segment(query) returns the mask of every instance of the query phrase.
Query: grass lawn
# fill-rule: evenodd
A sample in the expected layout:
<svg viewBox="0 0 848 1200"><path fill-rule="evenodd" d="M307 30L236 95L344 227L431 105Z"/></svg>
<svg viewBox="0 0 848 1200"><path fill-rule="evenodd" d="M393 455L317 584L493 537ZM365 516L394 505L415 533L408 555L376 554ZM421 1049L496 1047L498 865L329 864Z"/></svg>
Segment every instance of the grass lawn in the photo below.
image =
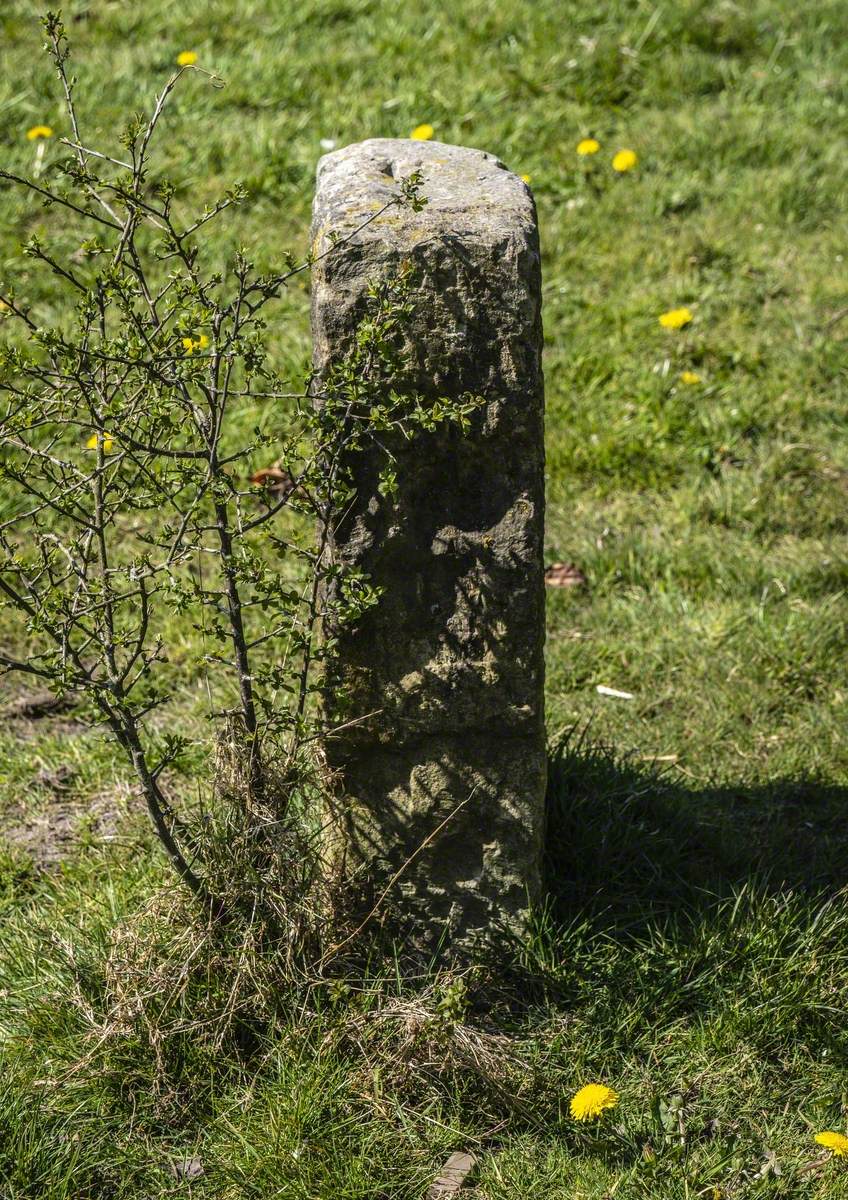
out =
<svg viewBox="0 0 848 1200"><path fill-rule="evenodd" d="M823 1155L812 1134L848 1130L848 741L848 605L848 417L846 237L848 57L843 0L679 0L418 0L218 0L179 10L163 1L71 0L65 7L84 124L98 146L152 96L186 48L227 81L218 89L200 74L185 80L162 143L163 167L200 206L240 178L252 197L216 235L221 259L242 242L262 267L306 249L314 167L327 138L339 145L432 123L437 139L485 148L531 179L542 231L548 422L548 560L577 562L589 586L549 591L547 718L552 739L548 904L506 981L432 985L441 1017L403 1049L418 999L385 979L318 995L237 1057L185 1036L164 1049L136 1023L104 1045L97 1037L109 934L167 879L167 869L135 810L129 775L113 749L62 712L0 728L0 820L8 835L0 860L0 1195L4 1200L153 1197L419 1200L452 1150L473 1150L479 1167L466 1193L490 1200L745 1200L763 1197L840 1200L848 1195L848 1159ZM31 0L5 0L0 10L0 154L8 170L31 171L37 150L25 131L42 123L67 133ZM55 297L17 248L33 231L73 248L62 218L5 189L0 194L0 271L50 315ZM285 295L272 330L279 367L297 377L309 356L307 280ZM202 681L189 666L192 632L184 627L173 660L175 705L204 745ZM578 1126L567 1113L571 1093L593 1079L615 1087L621 1102L594 1126ZM677 331L661 327L659 314L686 306L693 320ZM616 174L610 160L621 147L637 152L636 168ZM464 1051L463 1030L475 1030L482 1068ZM250 420L272 431L278 418L271 403ZM580 158L574 148L583 137L599 140L599 153ZM630 700L599 695L598 684L633 694Z"/></svg>

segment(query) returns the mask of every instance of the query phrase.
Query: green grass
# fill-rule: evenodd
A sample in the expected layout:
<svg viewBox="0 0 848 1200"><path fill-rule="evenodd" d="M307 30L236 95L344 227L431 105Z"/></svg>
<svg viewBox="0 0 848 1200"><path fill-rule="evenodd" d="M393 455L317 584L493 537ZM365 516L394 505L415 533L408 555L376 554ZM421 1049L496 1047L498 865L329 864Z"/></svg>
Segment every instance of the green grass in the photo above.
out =
<svg viewBox="0 0 848 1200"><path fill-rule="evenodd" d="M241 177L253 195L211 247L221 258L243 241L262 267L306 246L313 174L321 140L403 135L428 120L441 140L486 148L531 177L542 229L548 420L548 559L580 564L590 587L549 594L548 717L550 731L572 730L551 774L550 906L516 960L513 985L473 989L469 1022L486 1028L485 999L526 1064L513 1104L462 1074L416 1060L406 1073L371 1069L381 1056L337 1036L345 1021L392 991L386 980L344 1010L316 997L314 1015L285 1018L242 1063L188 1037L161 1062L136 1029L102 1047L92 1035L103 1003L108 933L167 877L144 826L130 820L111 841L86 834L58 871L41 873L16 841L0 866L0 1029L7 1059L0 1075L0 1191L11 1200L172 1196L417 1199L452 1149L479 1154L478 1197L687 1200L714 1195L838 1200L848 1194L848 1173L836 1159L810 1171L813 1130L848 1127L845 1022L848 988L846 880L848 475L845 245L841 210L848 174L840 133L848 108L848 58L842 2L472 0L450 7L432 0L214 0L196 9L105 2L65 5L84 121L93 140L111 139L127 113L150 101L180 50L192 48L228 82L220 91L199 76L185 81L163 142L163 165L198 206ZM110 747L45 721L0 731L0 812L48 811L54 800L36 776L69 763L75 771L62 798L84 815L93 798L126 789L128 775ZM37 5L7 0L0 12L0 144L5 165L28 170L35 152L24 131L43 122L65 131L48 60L38 61ZM73 235L58 215L0 192L0 273L53 314L55 291L16 255L19 242L37 229L73 249ZM280 366L296 377L309 355L306 283L285 297L271 332ZM609 1081L623 1096L596 1138L574 1128L565 1109L570 1092L591 1077ZM189 666L190 633L175 626L174 684L177 708L205 736L203 684ZM660 329L658 313L687 304L695 320L679 333ZM167 1160L200 1155L204 1177L175 1180ZM622 145L639 153L639 168L619 178L608 163ZM575 142L591 133L603 147L589 165L574 156ZM599 696L598 683L634 693L631 702ZM271 405L253 417L271 431L282 421Z"/></svg>

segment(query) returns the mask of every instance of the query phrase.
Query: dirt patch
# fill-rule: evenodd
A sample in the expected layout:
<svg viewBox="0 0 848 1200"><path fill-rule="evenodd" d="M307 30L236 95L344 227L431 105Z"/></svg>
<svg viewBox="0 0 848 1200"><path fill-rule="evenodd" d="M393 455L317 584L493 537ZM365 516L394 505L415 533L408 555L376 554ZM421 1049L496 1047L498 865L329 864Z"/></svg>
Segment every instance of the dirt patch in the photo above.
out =
<svg viewBox="0 0 848 1200"><path fill-rule="evenodd" d="M69 764L42 768L21 789L21 798L6 804L0 811L0 839L13 849L25 853L39 870L52 869L86 843L107 841L115 837L127 811L127 790L118 788L94 797L80 796L76 787L76 767ZM73 717L77 699L72 696L56 696L47 691L23 688L6 679L0 689L0 722L4 731L20 742L28 742L44 734L52 738L64 738L88 732L89 727Z"/></svg>
<svg viewBox="0 0 848 1200"><path fill-rule="evenodd" d="M29 739L46 730L52 735L64 736L85 732L89 727L72 716L78 701L74 696L56 696L49 692L13 691L7 686L0 693L0 720L6 728L20 738Z"/></svg>
<svg viewBox="0 0 848 1200"><path fill-rule="evenodd" d="M0 815L0 836L12 849L25 852L38 870L52 870L84 844L108 842L117 838L122 827L126 828L128 791L118 791L83 799L64 795L63 779L56 781L57 786L51 787L45 778L39 791L28 797L27 807L13 805Z"/></svg>

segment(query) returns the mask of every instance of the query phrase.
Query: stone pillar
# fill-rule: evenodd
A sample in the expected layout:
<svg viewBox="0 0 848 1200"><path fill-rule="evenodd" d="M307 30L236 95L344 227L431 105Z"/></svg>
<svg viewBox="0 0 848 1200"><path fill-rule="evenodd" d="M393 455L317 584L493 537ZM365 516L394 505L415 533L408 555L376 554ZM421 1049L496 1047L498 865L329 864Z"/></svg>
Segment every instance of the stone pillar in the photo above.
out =
<svg viewBox="0 0 848 1200"><path fill-rule="evenodd" d="M326 756L340 786L330 814L331 841L356 884L368 883L364 910L396 874L388 900L424 945L441 938L457 947L495 936L501 923L518 932L539 889L546 765L543 701L544 592L543 567L544 468L539 246L535 205L526 185L488 153L431 142L373 139L327 155L319 162L312 249L321 255L397 195L398 181L419 170L427 204L420 213L393 207L315 265L313 272L314 361L319 374L344 355L360 318L367 285L410 260L418 269L409 345L416 388L428 397L480 394L486 402L474 415L470 435L448 425L398 446L398 494L387 500L377 490L376 465L365 454L354 470L358 494L337 531L332 551L340 565L362 569L383 592L380 601L353 629L341 631L328 672ZM349 692L345 708L336 703L338 684Z"/></svg>

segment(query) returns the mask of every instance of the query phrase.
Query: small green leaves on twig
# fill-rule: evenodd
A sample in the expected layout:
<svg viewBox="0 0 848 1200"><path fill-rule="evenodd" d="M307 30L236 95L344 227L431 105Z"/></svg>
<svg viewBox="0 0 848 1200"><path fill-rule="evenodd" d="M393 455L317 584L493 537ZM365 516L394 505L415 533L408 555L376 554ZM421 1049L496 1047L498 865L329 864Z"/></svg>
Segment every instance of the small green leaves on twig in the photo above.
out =
<svg viewBox="0 0 848 1200"><path fill-rule="evenodd" d="M48 49L62 89L70 135L62 139L69 153L50 167L49 186L2 170L0 176L62 214L62 239L51 238L51 223L28 240L21 253L55 280L50 308L29 307L10 286L0 288L4 343L0 351L0 448L6 505L0 523L0 603L26 654L0 646L0 670L32 674L56 694L82 696L132 765L157 835L181 879L200 900L202 912L231 920L240 907L226 862L191 815L177 813L171 786L194 742L172 706L177 660L204 682L214 742L238 758L239 786L226 793L214 766L199 780L203 804L235 803L257 876L270 869L260 828L287 819L290 781L308 779L319 718L317 702L328 645L317 635L330 615L333 628L359 620L381 597L365 574L342 570L330 553L335 528L354 490L358 456L376 446L381 451L386 504L398 489L398 448L449 423L465 429L480 398L468 396L457 402L418 395L410 370L408 340L418 284L410 264L374 284L350 354L320 379L293 386L274 366L264 311L313 260L283 254L277 269L261 274L243 249L227 265L217 260L208 235L247 195L239 183L195 212L181 202L179 186L154 172L152 156L184 67L165 82L150 112L133 116L120 136L120 154L90 144L78 121L67 39L58 13L44 18ZM404 179L386 205L424 209L420 174ZM193 628L201 639L199 654L188 656L183 632ZM378 211L340 240L346 241L379 216Z"/></svg>

